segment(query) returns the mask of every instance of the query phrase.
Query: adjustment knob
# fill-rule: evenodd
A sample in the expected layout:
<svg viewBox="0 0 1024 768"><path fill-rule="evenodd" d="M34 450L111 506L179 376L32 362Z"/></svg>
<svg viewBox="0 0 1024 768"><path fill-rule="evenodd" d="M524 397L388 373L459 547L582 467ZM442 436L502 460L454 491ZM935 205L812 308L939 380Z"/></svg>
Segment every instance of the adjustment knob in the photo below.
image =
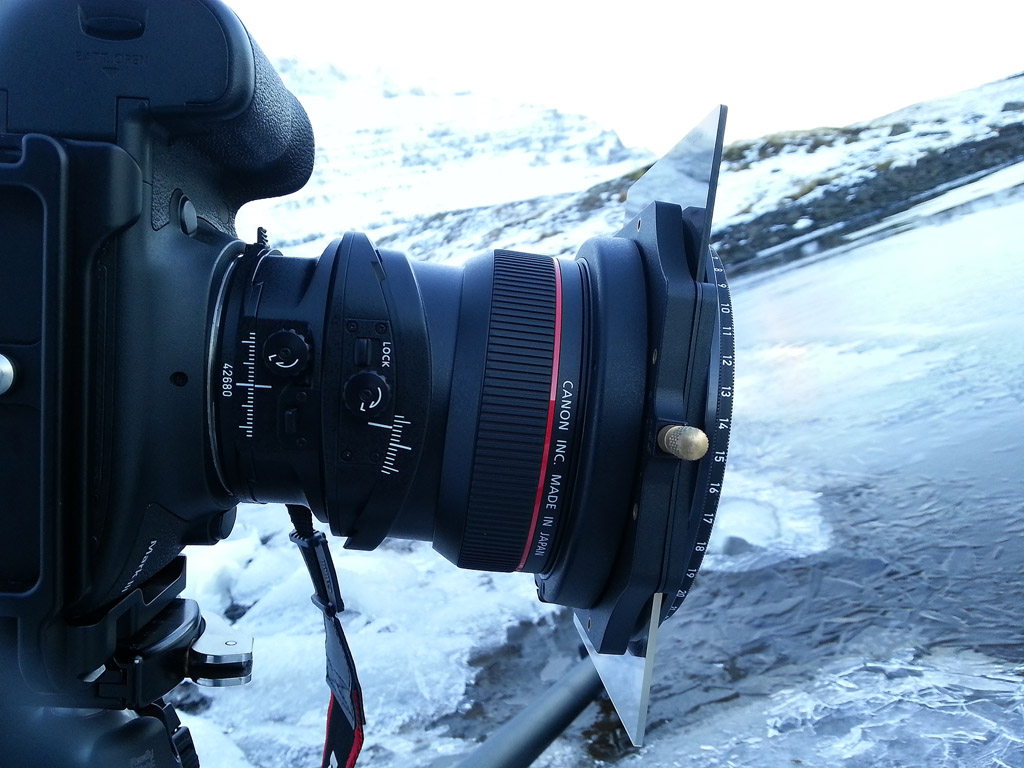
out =
<svg viewBox="0 0 1024 768"><path fill-rule="evenodd" d="M343 390L343 399L346 406L358 417L368 419L384 411L388 406L390 399L390 390L386 378L373 371L362 371L349 378L345 383Z"/></svg>
<svg viewBox="0 0 1024 768"><path fill-rule="evenodd" d="M0 395L4 394L11 389L15 380L15 371L13 363L4 355L0 354Z"/></svg>
<svg viewBox="0 0 1024 768"><path fill-rule="evenodd" d="M697 427L679 425L671 425L663 428L658 435L658 445L664 451L680 459L690 461L699 461L707 452L710 443L705 433Z"/></svg>
<svg viewBox="0 0 1024 768"><path fill-rule="evenodd" d="M310 358L310 348L304 337L294 330L281 330L272 334L265 342L263 348L263 359L267 368L277 375L292 377L300 374L307 368Z"/></svg>

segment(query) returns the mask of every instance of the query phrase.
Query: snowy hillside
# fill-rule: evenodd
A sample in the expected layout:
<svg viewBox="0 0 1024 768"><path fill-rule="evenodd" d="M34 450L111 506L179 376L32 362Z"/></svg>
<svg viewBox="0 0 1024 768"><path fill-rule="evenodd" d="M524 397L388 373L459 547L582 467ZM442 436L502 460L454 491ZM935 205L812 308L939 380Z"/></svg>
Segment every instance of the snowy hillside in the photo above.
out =
<svg viewBox="0 0 1024 768"><path fill-rule="evenodd" d="M470 94L439 94L401 88L383 78L349 77L336 70L310 70L291 60L276 63L284 81L298 96L312 119L316 141L316 162L312 179L301 191L284 199L256 202L242 210L238 230L244 236L260 225L268 225L275 245L293 255L319 255L331 238L347 230L365 231L380 245L395 244L429 258L477 255L496 230L506 227L503 214L487 212L491 206L516 202L539 195L565 195L632 171L652 158L648 154L623 147L616 135L583 117L546 108L515 105ZM473 209L471 238L455 222L466 209ZM438 219L438 212L458 212Z"/></svg>
<svg viewBox="0 0 1024 768"><path fill-rule="evenodd" d="M940 766L1024 766L1024 617L1020 597L1024 557L1020 474L1024 429L1024 261L1018 257L1024 233L1024 78L1016 78L851 127L770 137L728 148L715 226L720 249L744 277L734 281L740 373L730 470L711 552L691 597L666 628L646 747L630 748L606 704L594 704L536 764L548 768L594 766ZM587 236L612 234L622 223L619 203L630 178L652 159L630 151L585 119L460 96L439 97L331 73L325 79L291 62L283 75L311 112L317 136L318 168L311 184L295 196L244 211L242 234L262 223L286 253L317 255L337 231L361 228L379 243L424 258L461 260L499 246L570 255ZM537 602L529 576L458 571L423 544L391 541L371 553L333 547L348 608L344 618L366 696L367 740L360 766L446 768L575 663L577 643L565 612ZM190 591L208 614L256 637L254 683L233 690L179 689L179 704L206 768L318 765L326 706L322 625L282 507L244 508L232 538L212 548L189 551ZM774 263L815 254L799 269L771 269Z"/></svg>
<svg viewBox="0 0 1024 768"><path fill-rule="evenodd" d="M873 120L844 127L777 135L729 146L725 154L717 217L717 236L724 259L736 268L760 267L842 245L882 219L1024 160L1024 73L960 95L910 107ZM982 187L977 187L974 197L987 195ZM1000 181L995 187L1014 186Z"/></svg>

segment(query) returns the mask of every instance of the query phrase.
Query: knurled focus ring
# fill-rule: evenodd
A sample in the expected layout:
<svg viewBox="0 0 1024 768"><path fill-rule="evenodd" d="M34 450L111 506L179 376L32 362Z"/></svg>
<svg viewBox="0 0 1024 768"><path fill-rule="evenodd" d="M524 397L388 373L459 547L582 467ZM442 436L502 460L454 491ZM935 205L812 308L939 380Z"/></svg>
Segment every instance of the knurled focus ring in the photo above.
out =
<svg viewBox="0 0 1024 768"><path fill-rule="evenodd" d="M496 250L493 265L493 285L487 346L466 524L458 563L460 567L496 571L514 571L519 564L530 532L547 434L552 371L555 358L557 303L556 263L549 257Z"/></svg>

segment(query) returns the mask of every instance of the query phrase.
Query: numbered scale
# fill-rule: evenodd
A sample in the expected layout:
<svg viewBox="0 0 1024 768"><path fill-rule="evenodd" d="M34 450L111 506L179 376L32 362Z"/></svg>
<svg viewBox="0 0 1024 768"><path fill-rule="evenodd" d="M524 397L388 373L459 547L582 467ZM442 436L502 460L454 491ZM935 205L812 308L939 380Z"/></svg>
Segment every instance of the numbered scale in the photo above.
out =
<svg viewBox="0 0 1024 768"><path fill-rule="evenodd" d="M685 578L672 600L664 604L661 622L673 615L688 594L706 553L718 509L727 460L732 421L735 374L735 347L731 297L724 267L717 252L709 247L708 256L713 272L709 272L709 279L713 275L718 294L719 314L711 360L718 359L719 365L709 371L707 430L709 445L708 458L698 480L698 488L706 489L702 497L696 541L686 571Z"/></svg>

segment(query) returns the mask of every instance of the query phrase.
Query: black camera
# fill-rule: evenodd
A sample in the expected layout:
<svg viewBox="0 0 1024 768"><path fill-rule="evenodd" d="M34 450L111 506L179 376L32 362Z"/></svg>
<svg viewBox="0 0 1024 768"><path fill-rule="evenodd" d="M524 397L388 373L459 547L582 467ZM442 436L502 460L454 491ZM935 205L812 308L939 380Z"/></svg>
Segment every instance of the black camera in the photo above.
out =
<svg viewBox="0 0 1024 768"><path fill-rule="evenodd" d="M293 258L273 249L262 230L249 244L234 234L234 215L244 202L298 190L313 169L313 138L308 118L234 14L216 0L4 0L0 5L0 398L0 706L145 711L185 677L217 683L248 679L252 655L204 649L204 621L195 603L183 599L185 545L213 544L230 534L239 502L279 502L306 507L350 548L373 549L389 536L425 540L459 567L534 573L540 599L574 608L599 653L642 652L654 595L665 595L657 621L671 616L690 587L707 546L725 468L733 389L731 309L722 264L708 244L711 208L652 203L614 235L585 242L574 261L502 250L457 267L410 260L352 232L335 241L316 259Z"/></svg>

